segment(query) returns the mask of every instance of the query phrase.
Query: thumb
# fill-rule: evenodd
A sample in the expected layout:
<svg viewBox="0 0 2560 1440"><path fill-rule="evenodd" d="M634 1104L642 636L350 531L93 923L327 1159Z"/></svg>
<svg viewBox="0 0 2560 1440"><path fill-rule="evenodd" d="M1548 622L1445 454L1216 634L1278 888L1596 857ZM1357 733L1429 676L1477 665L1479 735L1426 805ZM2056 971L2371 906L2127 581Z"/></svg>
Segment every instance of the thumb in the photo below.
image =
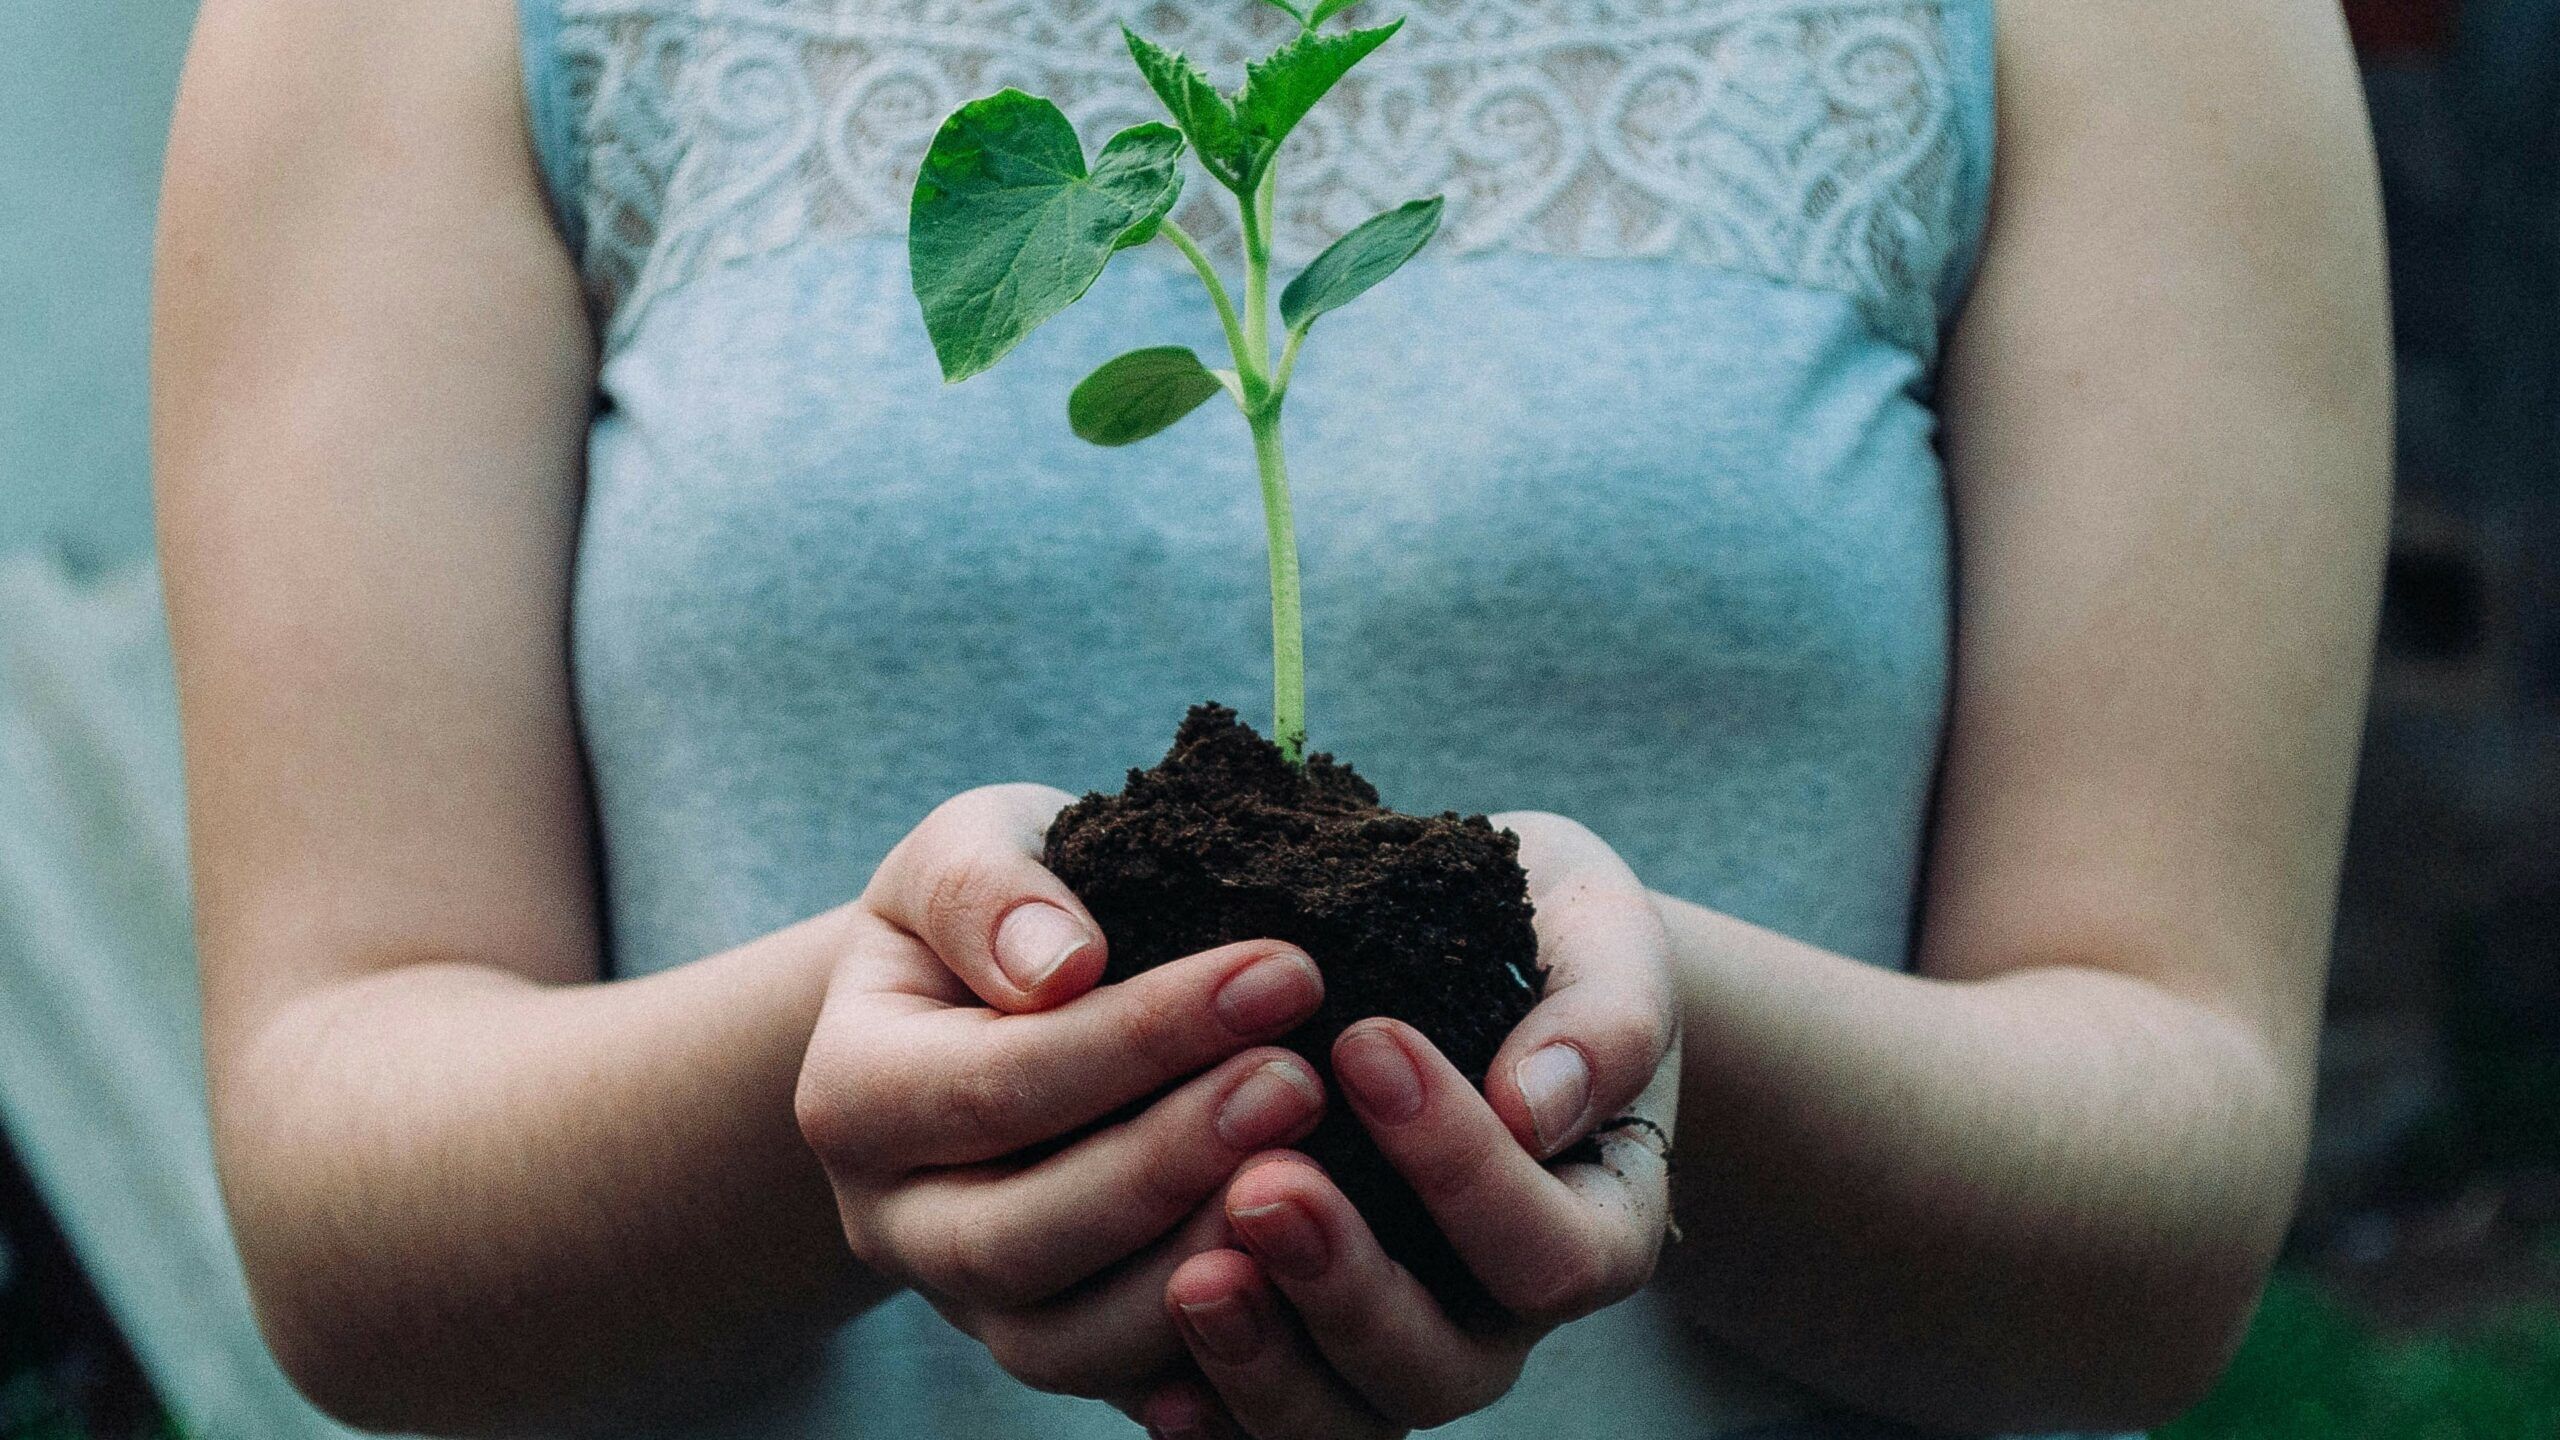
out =
<svg viewBox="0 0 2560 1440"><path fill-rule="evenodd" d="M1002 1012L1050 1009L1092 989L1102 973L1106 945L1101 930L1072 891L1040 862L1047 825L1071 797L1051 787L1017 783L970 790L943 803L891 850L864 891L863 903L881 918L916 937L985 1004Z"/></svg>
<svg viewBox="0 0 2560 1440"><path fill-rule="evenodd" d="M1648 894L1612 849L1578 824L1543 814L1518 813L1495 820L1519 833L1534 900L1540 953L1549 975L1544 997L1501 1046L1487 1074L1486 1099L1528 1151L1544 1161L1639 1102L1668 1104L1668 1096L1649 1096L1667 1057L1676 1056L1678 1025L1668 939ZM1667 1126L1668 1115L1647 1117Z"/></svg>

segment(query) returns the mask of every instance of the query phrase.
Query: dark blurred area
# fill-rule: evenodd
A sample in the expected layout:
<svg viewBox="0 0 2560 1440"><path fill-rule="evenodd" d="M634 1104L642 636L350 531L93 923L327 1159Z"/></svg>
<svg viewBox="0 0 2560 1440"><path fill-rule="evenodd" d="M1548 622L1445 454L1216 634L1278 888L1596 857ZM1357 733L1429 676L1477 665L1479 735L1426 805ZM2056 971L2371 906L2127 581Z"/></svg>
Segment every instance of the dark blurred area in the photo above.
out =
<svg viewBox="0 0 2560 1440"><path fill-rule="evenodd" d="M2364 55L2388 210L2399 355L2399 493L2374 689L2344 880L2312 1166L2286 1268L2225 1391L2167 1433L2176 1436L2560 1437L2560 0L2356 0L2346 5ZM20 1166L0 1155L0 1440L171 1434L138 1368Z"/></svg>
<svg viewBox="0 0 2560 1440"><path fill-rule="evenodd" d="M2342 893L2317 1139L2297 1245L2395 1320L2415 1323L2495 1301L2500 1291L2560 1295L2550 1238L2560 1215L2560 549L2560 121L2560 4L2550 0L2371 0L2348 6L2363 45L2388 213L2399 359L2399 490L2374 689Z"/></svg>

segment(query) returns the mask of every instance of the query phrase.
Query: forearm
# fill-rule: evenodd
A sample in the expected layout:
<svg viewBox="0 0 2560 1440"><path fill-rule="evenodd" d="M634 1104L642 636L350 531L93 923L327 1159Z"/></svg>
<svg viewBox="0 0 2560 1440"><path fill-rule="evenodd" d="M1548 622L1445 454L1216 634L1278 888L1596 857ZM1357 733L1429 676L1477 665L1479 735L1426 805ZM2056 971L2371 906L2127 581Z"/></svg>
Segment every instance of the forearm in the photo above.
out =
<svg viewBox="0 0 2560 1440"><path fill-rule="evenodd" d="M832 917L820 917L693 966L628 982L545 987L481 965L413 964L315 990L280 1008L215 1060L215 1121L225 1187L264 1325L286 1368L325 1405L382 1428L469 1432L594 1420L657 1401L635 1377L681 1381L792 1353L886 1291L848 1256L825 1180L793 1122L793 1087L836 950Z"/></svg>
<svg viewBox="0 0 2560 1440"><path fill-rule="evenodd" d="M1927 1424L1989 1429L2146 1424L2166 1417L2216 1374L2246 1317L2293 1203L2308 1099L2248 1028L2139 980L2066 964L1979 982L1942 982L1869 967L1668 897L1657 897L1682 971L1685 1053L1675 1201L1686 1242L1666 1250L1665 1275L1694 1317L1729 1345L1846 1401Z"/></svg>

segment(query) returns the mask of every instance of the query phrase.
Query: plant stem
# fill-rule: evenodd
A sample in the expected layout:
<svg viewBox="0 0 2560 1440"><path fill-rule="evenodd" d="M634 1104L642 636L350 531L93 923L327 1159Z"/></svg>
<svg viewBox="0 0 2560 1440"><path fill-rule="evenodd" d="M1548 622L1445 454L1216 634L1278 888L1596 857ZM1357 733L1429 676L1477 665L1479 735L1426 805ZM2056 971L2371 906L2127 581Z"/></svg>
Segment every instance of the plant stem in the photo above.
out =
<svg viewBox="0 0 2560 1440"><path fill-rule="evenodd" d="M1209 259L1194 239L1168 215L1160 223L1159 232L1179 249L1192 264L1214 303L1229 343L1231 353L1240 367L1244 364L1245 340L1227 290Z"/></svg>
<svg viewBox="0 0 2560 1440"><path fill-rule="evenodd" d="M1303 765L1306 743L1303 643L1299 564L1279 420L1277 398L1248 416L1256 451L1266 524L1272 606L1275 741L1292 766Z"/></svg>
<svg viewBox="0 0 2560 1440"><path fill-rule="evenodd" d="M1275 373L1272 378L1272 387L1275 392L1286 392L1306 330L1302 328L1289 330Z"/></svg>
<svg viewBox="0 0 2560 1440"><path fill-rule="evenodd" d="M1256 379L1269 376L1271 359L1268 342L1268 305L1269 237L1262 221L1263 202L1272 184L1268 170L1253 196L1243 199L1239 208L1246 267L1244 333L1249 355L1238 355L1240 367L1248 366Z"/></svg>
<svg viewBox="0 0 2560 1440"><path fill-rule="evenodd" d="M1298 554L1280 425L1286 380L1273 381L1268 309L1271 227L1276 167L1267 167L1252 193L1239 206L1246 265L1245 336L1249 354L1238 356L1240 370L1250 377L1243 387L1257 402L1246 411L1254 441L1265 517L1272 606L1274 739L1290 765L1303 766L1306 743L1302 610Z"/></svg>
<svg viewBox="0 0 2560 1440"><path fill-rule="evenodd" d="M1168 216L1159 231L1190 260L1217 309L1236 367L1235 397L1252 433L1265 515L1272 605L1274 740L1292 766L1303 766L1306 744L1302 608L1296 536L1280 428L1281 407L1302 334L1291 331L1278 374L1273 371L1269 326L1270 221L1275 183L1267 169L1251 195L1238 198L1245 264L1244 305L1241 320L1211 262L1193 238Z"/></svg>

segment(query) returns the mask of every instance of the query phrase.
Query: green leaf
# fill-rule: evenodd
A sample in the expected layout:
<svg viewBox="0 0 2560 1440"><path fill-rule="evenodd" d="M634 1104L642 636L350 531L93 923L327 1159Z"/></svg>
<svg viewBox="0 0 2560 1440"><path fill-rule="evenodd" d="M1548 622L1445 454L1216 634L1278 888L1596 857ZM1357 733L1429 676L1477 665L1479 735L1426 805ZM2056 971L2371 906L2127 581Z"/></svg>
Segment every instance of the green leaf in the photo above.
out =
<svg viewBox="0 0 2560 1440"><path fill-rule="evenodd" d="M1303 329L1318 317L1353 300L1397 270L1427 243L1439 225L1444 203L1440 196L1410 202L1367 220L1334 242L1291 281L1280 298L1280 314L1291 330Z"/></svg>
<svg viewBox="0 0 2560 1440"><path fill-rule="evenodd" d="M1071 124L1051 101L1008 89L965 105L942 124L919 171L910 210L910 268L915 292L946 381L958 381L987 369L1038 326L1079 298L1100 275L1114 250L1150 237L1180 193L1183 137L1160 122L1132 126L1111 138L1089 171Z"/></svg>
<svg viewBox="0 0 2560 1440"><path fill-rule="evenodd" d="M1284 139L1343 75L1401 28L1401 19L1384 26L1325 36L1306 31L1263 60L1247 66L1247 81L1235 100L1237 117L1253 150L1247 183L1256 182Z"/></svg>
<svg viewBox="0 0 2560 1440"><path fill-rule="evenodd" d="M1222 389L1222 384L1187 346L1159 346L1128 352L1103 364L1073 389L1067 406L1074 434L1097 445L1116 446L1147 438L1169 427Z"/></svg>
<svg viewBox="0 0 2560 1440"><path fill-rule="evenodd" d="M1266 2L1287 13L1294 19L1300 20L1302 27L1309 24L1304 13L1295 5L1286 0L1266 0Z"/></svg>
<svg viewBox="0 0 2560 1440"><path fill-rule="evenodd" d="M1185 55L1162 48L1123 25L1124 37L1142 75L1170 112L1212 176L1232 189L1243 186L1250 149L1232 104L1211 83L1199 66Z"/></svg>
<svg viewBox="0 0 2560 1440"><path fill-rule="evenodd" d="M1311 30L1362 1L1358 0L1320 0L1310 15L1305 18L1305 27Z"/></svg>

